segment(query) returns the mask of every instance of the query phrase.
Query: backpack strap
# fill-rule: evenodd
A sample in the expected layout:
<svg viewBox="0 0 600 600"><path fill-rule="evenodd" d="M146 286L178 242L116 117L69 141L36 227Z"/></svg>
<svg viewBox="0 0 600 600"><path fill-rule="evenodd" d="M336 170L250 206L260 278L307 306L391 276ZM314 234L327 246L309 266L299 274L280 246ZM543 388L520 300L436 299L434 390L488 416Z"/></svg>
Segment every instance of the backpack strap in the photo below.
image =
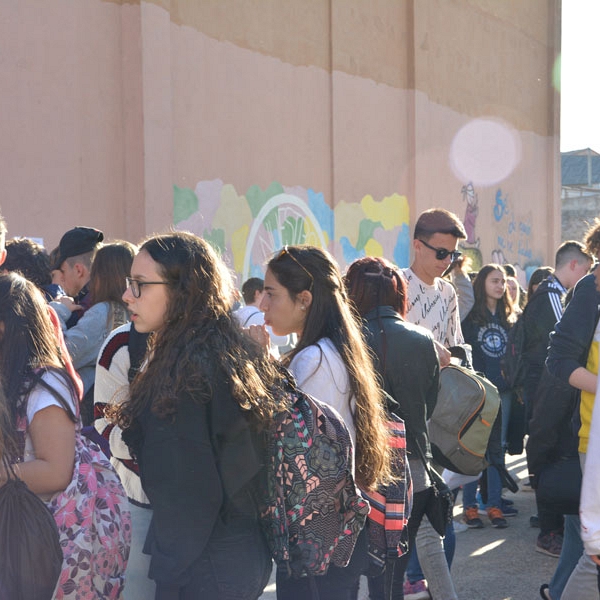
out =
<svg viewBox="0 0 600 600"><path fill-rule="evenodd" d="M245 327L250 319L261 312L258 308L255 312L253 312L247 317L242 325L242 327Z"/></svg>

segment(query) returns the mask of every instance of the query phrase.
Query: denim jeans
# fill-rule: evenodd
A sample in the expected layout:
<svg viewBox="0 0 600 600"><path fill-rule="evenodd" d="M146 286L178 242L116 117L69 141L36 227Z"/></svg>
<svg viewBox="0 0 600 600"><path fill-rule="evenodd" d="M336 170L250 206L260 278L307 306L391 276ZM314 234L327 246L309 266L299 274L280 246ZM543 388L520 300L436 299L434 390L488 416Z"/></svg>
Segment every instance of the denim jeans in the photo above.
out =
<svg viewBox="0 0 600 600"><path fill-rule="evenodd" d="M125 581L124 600L148 600L154 598L156 587L154 581L149 578L148 574L150 562L150 556L143 553L143 548L152 516L152 510L135 505L130 502L129 507L131 513L132 531L132 537L130 553L128 563L125 572Z"/></svg>
<svg viewBox="0 0 600 600"><path fill-rule="evenodd" d="M596 600L600 599L600 593L598 585L598 571L595 564L587 554L583 552L569 578L561 596L561 600ZM585 474L585 453L580 453L580 457L582 474Z"/></svg>
<svg viewBox="0 0 600 600"><path fill-rule="evenodd" d="M553 600L560 600L564 589L570 576L577 564L584 551L580 533L580 520L578 516L574 515L565 515L564 520L564 537L561 552L557 566L549 585L549 589L550 595Z"/></svg>

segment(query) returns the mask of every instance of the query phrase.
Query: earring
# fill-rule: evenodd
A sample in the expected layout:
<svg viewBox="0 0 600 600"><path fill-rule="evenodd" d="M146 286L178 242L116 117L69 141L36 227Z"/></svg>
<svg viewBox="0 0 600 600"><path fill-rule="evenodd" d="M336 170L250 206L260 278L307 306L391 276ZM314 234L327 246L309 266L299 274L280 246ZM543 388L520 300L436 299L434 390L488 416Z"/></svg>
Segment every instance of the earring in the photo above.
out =
<svg viewBox="0 0 600 600"><path fill-rule="evenodd" d="M305 305L301 305L300 309L304 311L306 310L306 306Z"/></svg>

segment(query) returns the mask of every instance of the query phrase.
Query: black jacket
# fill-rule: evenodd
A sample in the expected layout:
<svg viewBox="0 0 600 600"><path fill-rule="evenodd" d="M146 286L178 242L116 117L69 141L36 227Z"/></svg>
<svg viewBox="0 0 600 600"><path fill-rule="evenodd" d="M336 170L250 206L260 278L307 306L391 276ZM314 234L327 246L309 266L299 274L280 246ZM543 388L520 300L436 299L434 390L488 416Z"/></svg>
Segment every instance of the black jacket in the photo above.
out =
<svg viewBox="0 0 600 600"><path fill-rule="evenodd" d="M594 274L590 274L581 279L575 287L572 298L566 308L562 317L551 334L546 367L534 396L533 405L533 412L529 425L529 438L527 446L528 462L530 473L537 474L542 466L568 456L577 456L578 436L577 411L579 392L568 383L569 376L576 368L586 365L588 351L594 335L599 314L600 294L596 289Z"/></svg>
<svg viewBox="0 0 600 600"><path fill-rule="evenodd" d="M562 314L562 296L565 289L555 277L550 276L541 283L526 305L522 318L525 325L525 337L524 360L527 367L527 373L524 385L524 391L529 399L533 396L542 375L547 354L549 341L549 335L554 329Z"/></svg>
<svg viewBox="0 0 600 600"><path fill-rule="evenodd" d="M439 385L439 363L431 333L422 327L405 322L391 306L380 306L365 315L368 332L368 342L376 354L376 368L382 378L384 390L394 398L398 404L396 412L405 422L407 433L407 450L413 459L419 459L413 440L418 443L424 455L430 458L431 454L426 423L436 404Z"/></svg>
<svg viewBox="0 0 600 600"><path fill-rule="evenodd" d="M260 537L256 499L253 492L263 463L261 453L242 410L232 397L224 374L215 373L210 401L200 401L189 396L179 398L175 415L160 419L148 406L123 437L137 457L143 487L152 505L153 515L144 551L151 554L150 577L159 582L184 587L189 581L200 557L208 553L216 560L228 557L213 557L220 542L227 539L238 540L240 531L255 531L255 536L248 535L251 547L238 549L249 556L257 550L257 541ZM231 570L231 578L237 572L235 568Z"/></svg>

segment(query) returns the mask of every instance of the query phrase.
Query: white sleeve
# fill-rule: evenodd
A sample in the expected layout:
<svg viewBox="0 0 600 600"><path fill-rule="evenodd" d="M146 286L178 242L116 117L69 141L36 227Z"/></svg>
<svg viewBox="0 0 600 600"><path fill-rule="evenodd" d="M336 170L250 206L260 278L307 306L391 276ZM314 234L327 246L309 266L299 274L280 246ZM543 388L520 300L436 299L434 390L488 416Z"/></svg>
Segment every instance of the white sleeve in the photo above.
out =
<svg viewBox="0 0 600 600"><path fill-rule="evenodd" d="M446 336L447 342L445 345L448 347L464 344L464 340L461 325L457 295L452 285L448 283L448 287L451 297L448 304L449 312L448 328Z"/></svg>
<svg viewBox="0 0 600 600"><path fill-rule="evenodd" d="M29 396L27 403L27 420L30 424L37 413L50 406L57 406L63 408L58 399L49 391L43 386L38 384L32 391ZM62 377L53 372L48 372L43 375L43 380L53 388L66 402L71 408L74 414L76 414L76 410L71 391L67 384Z"/></svg>
<svg viewBox="0 0 600 600"><path fill-rule="evenodd" d="M589 439L584 469L580 503L581 537L584 544L585 552L590 555L600 555L600 402L595 401L592 416ZM595 398L599 398L600 390L600 379Z"/></svg>
<svg viewBox="0 0 600 600"><path fill-rule="evenodd" d="M130 461L131 457L128 447L122 440L121 429L104 416L104 408L110 404L124 401L128 397L129 389L129 381L128 376L130 364L130 358L128 344L128 333L131 327L130 322L112 331L99 353L96 369L96 374L94 392L94 399L95 413L102 415L94 420L94 425L99 434L108 437L112 455L116 458ZM122 334L126 334L127 342L117 343Z"/></svg>

